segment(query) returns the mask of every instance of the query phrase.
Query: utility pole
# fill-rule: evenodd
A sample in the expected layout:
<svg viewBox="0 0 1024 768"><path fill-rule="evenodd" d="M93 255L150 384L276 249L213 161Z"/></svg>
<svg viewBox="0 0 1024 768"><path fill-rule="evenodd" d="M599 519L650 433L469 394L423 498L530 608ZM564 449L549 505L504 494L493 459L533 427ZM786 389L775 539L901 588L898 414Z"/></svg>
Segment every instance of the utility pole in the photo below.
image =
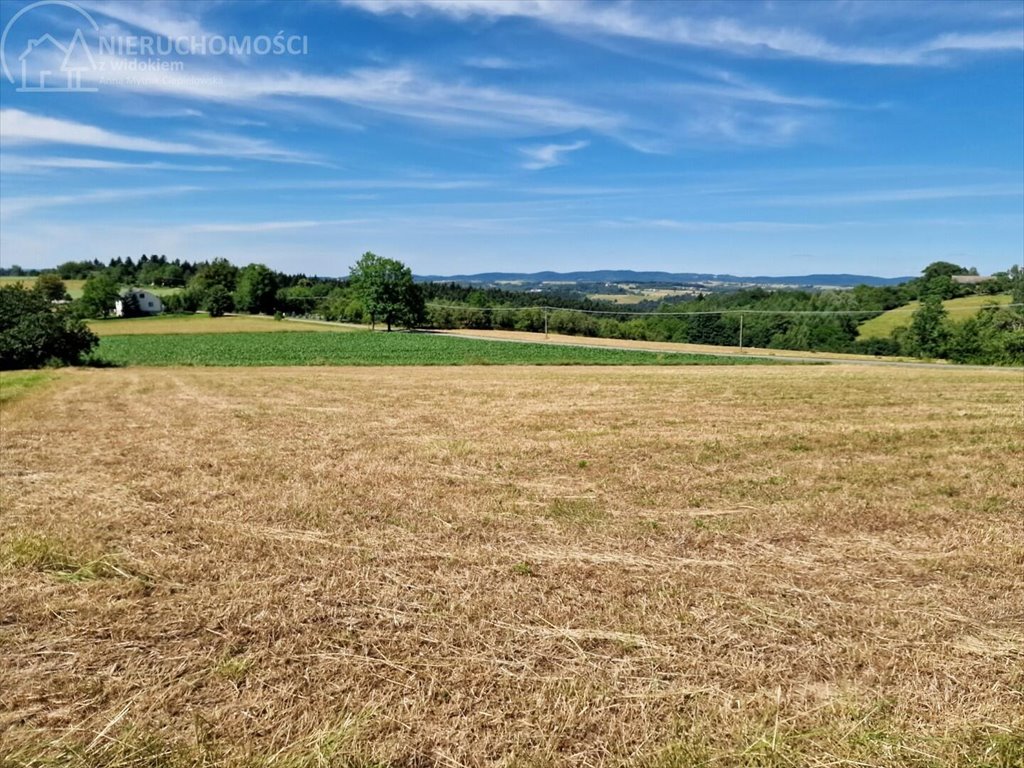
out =
<svg viewBox="0 0 1024 768"><path fill-rule="evenodd" d="M548 310L545 306L544 313L544 331L545 339L548 339Z"/></svg>
<svg viewBox="0 0 1024 768"><path fill-rule="evenodd" d="M743 315L742 311L739 315L739 351L742 352L743 348Z"/></svg>

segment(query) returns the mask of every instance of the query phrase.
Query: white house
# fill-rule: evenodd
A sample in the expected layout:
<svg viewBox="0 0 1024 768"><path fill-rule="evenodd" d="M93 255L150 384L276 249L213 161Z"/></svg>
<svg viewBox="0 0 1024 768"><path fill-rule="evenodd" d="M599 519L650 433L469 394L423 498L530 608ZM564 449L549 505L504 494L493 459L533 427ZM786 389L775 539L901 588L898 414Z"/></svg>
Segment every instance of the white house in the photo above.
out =
<svg viewBox="0 0 1024 768"><path fill-rule="evenodd" d="M149 291L138 288L132 288L122 292L123 298L129 294L133 294L137 302L139 312L144 315L152 315L161 313L163 310L163 305L160 297ZM115 302L114 315L119 317L124 316L124 303L123 299L119 299Z"/></svg>

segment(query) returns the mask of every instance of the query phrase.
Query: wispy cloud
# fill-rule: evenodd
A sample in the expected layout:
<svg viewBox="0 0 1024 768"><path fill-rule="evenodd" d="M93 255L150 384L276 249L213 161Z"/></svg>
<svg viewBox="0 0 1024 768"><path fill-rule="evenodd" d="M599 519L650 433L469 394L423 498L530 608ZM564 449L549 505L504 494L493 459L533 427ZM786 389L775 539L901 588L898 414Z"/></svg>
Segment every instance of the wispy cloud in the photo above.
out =
<svg viewBox="0 0 1024 768"><path fill-rule="evenodd" d="M464 64L469 67L487 70L509 70L522 68L523 64L503 57L495 56L482 56L480 57L470 57L463 60Z"/></svg>
<svg viewBox="0 0 1024 768"><path fill-rule="evenodd" d="M827 228L834 225L819 223L787 222L756 220L722 221L696 220L684 220L663 218L655 219L628 218L601 222L605 226L615 227L664 229L685 232L722 232L779 233L806 231Z"/></svg>
<svg viewBox="0 0 1024 768"><path fill-rule="evenodd" d="M40 209L70 206L102 204L155 196L175 195L201 191L201 187L179 185L174 186L139 188L96 190L79 194L14 197L5 197L2 212L4 218L16 217Z"/></svg>
<svg viewBox="0 0 1024 768"><path fill-rule="evenodd" d="M80 5L91 13L109 18L156 35L175 40L186 38L190 40L211 36L213 32L205 28L195 14L183 14L180 9L158 0L148 0L148 2L131 2L103 0L80 0ZM190 3L191 9L199 8L199 4Z"/></svg>
<svg viewBox="0 0 1024 768"><path fill-rule="evenodd" d="M49 144L83 146L130 152L181 155L211 155L285 162L312 163L318 161L302 153L277 147L270 142L243 136L208 133L191 134L201 143L158 140L110 131L93 125L35 114L16 109L1 109L0 114L0 138L6 146L39 145Z"/></svg>
<svg viewBox="0 0 1024 768"><path fill-rule="evenodd" d="M531 170L540 170L560 165L565 162L564 155L584 148L590 144L586 141L582 140L566 144L550 144L532 147L524 147L519 150L527 159L523 164L523 168Z"/></svg>
<svg viewBox="0 0 1024 768"><path fill-rule="evenodd" d="M125 170L147 170L193 172L226 172L231 170L229 166L215 165L198 165L167 163L158 161L148 162L138 162L116 161L91 158L57 157L38 157L2 155L0 159L0 168L6 173L37 173L58 170L110 170L114 171Z"/></svg>
<svg viewBox="0 0 1024 768"><path fill-rule="evenodd" d="M200 154L201 149L193 145L126 135L87 124L34 114L16 109L2 109L0 113L0 137L6 145L59 144L98 147L134 152L173 154Z"/></svg>
<svg viewBox="0 0 1024 768"><path fill-rule="evenodd" d="M395 67L358 68L343 74L325 75L292 70L276 73L264 70L190 68L188 78L160 72L139 71L134 77L102 86L133 93L247 107L254 110L289 109L303 119L316 121L320 107L334 109L334 119L342 119L338 105L433 126L439 132L500 137L531 137L580 131L604 135L641 152L665 153L687 140L727 142L750 146L779 146L803 137L816 121L802 114L847 107L830 99L804 94L792 94L720 70L696 82L652 84L641 93L590 92L591 99L602 98L604 107L582 104L572 98L539 94L463 80L441 80L412 64ZM235 152L227 152L223 142L214 146L204 141L206 151L302 163L300 153L281 152L266 144L258 148L248 139L231 140ZM562 162L555 148L550 155L529 156L528 168L538 169ZM105 70L118 71L124 62L113 56L99 60ZM657 100L656 109L638 109L642 102Z"/></svg>
<svg viewBox="0 0 1024 768"><path fill-rule="evenodd" d="M958 51L999 52L1024 50L1024 41L1018 28L1004 28L969 34L949 33L916 42L884 47L836 43L815 32L801 29L791 23L753 24L745 18L637 13L637 6L627 3L597 3L584 0L509 0L502 2L487 0L338 0L342 4L377 14L402 14L410 16L425 12L441 13L460 20L476 16L491 19L515 17L529 18L566 32L587 33L716 50L747 56L805 58L835 63L896 66L944 64Z"/></svg>
<svg viewBox="0 0 1024 768"><path fill-rule="evenodd" d="M723 104L711 105L686 120L686 130L691 138L713 144L723 144L756 147L771 147L787 145L806 135L815 124L815 119L797 113L763 114L736 109Z"/></svg>
<svg viewBox="0 0 1024 768"><path fill-rule="evenodd" d="M966 198L1024 197L1024 186L1017 184L984 184L875 190L830 194L771 195L759 200L760 204L771 206L837 206L929 201Z"/></svg>
<svg viewBox="0 0 1024 768"><path fill-rule="evenodd" d="M446 127L500 135L517 135L542 131L564 131L586 128L602 133L615 134L623 130L626 122L624 117L599 109L585 106L560 98L522 93L494 86L440 81L413 67L355 69L344 75L321 75L295 71L273 73L231 70L205 71L190 68L188 77L175 77L162 73L139 73L134 77L103 87L118 88L132 92L269 108L279 99L315 99L344 104Z"/></svg>
<svg viewBox="0 0 1024 768"><path fill-rule="evenodd" d="M255 233L287 230L317 228L328 224L360 223L364 220L336 220L332 221L308 220L300 220L298 221L271 221L197 224L184 227L184 231L199 233Z"/></svg>
<svg viewBox="0 0 1024 768"><path fill-rule="evenodd" d="M491 185L490 181L483 179L422 179L416 178L382 179L345 179L313 180L278 184L271 187L277 189L333 189L426 190L441 191L471 189L480 189Z"/></svg>
<svg viewBox="0 0 1024 768"><path fill-rule="evenodd" d="M559 197L564 196L573 197L606 196L634 194L644 190L640 187L618 187L587 185L564 185L562 186L534 186L518 190L524 193L535 195L546 195Z"/></svg>
<svg viewBox="0 0 1024 768"><path fill-rule="evenodd" d="M795 107L819 110L851 108L853 105L828 98L806 95L791 94L751 80L730 71L719 69L714 71L702 70L709 77L709 81L677 82L653 90L659 93L675 95L706 97L722 101L759 104L780 107Z"/></svg>

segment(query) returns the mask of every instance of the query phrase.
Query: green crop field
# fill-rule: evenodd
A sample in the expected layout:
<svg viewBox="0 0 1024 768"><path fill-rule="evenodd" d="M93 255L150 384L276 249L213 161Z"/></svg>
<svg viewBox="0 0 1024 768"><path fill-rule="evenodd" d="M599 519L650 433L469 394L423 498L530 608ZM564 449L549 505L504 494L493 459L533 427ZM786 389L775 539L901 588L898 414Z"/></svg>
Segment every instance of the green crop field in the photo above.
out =
<svg viewBox="0 0 1024 768"><path fill-rule="evenodd" d="M339 334L311 331L286 333L232 333L160 335L146 334L103 337L94 358L113 365L169 366L180 365L212 366L361 365L618 365L763 364L766 360L621 350L476 340L420 333L378 333L363 331Z"/></svg>
<svg viewBox="0 0 1024 768"><path fill-rule="evenodd" d="M898 327L909 326L914 312L919 308L921 302L913 301L903 306L886 312L861 324L858 333L859 339L886 338ZM1008 304L1012 301L1010 294L999 294L990 296L970 296L944 301L943 305L950 314L952 321L964 321L976 314L983 307L991 303Z"/></svg>

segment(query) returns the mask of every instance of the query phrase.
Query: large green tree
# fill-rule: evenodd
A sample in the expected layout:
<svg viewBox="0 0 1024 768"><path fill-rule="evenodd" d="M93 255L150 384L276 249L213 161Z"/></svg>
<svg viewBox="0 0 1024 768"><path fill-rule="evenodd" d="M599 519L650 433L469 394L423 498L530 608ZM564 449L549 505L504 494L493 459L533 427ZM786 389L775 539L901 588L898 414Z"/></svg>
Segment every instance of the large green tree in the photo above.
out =
<svg viewBox="0 0 1024 768"><path fill-rule="evenodd" d="M389 332L394 324L412 328L423 320L424 304L422 293L413 280L411 270L399 261L382 257L367 251L351 269L350 278L374 327L377 322L385 323Z"/></svg>
<svg viewBox="0 0 1024 768"><path fill-rule="evenodd" d="M922 281L926 283L938 277L951 277L955 275L962 275L969 274L970 270L960 265L945 261L938 261L928 264L922 271Z"/></svg>
<svg viewBox="0 0 1024 768"><path fill-rule="evenodd" d="M235 309L240 312L270 314L275 311L275 299L279 286L278 278L275 273L263 264L250 264L239 272L234 299Z"/></svg>
<svg viewBox="0 0 1024 768"><path fill-rule="evenodd" d="M944 357L950 334L947 312L940 297L932 295L922 299L920 308L914 312L910 326L906 331L903 338L908 353L915 356L933 358Z"/></svg>
<svg viewBox="0 0 1024 768"><path fill-rule="evenodd" d="M211 317L219 317L232 310L233 306L231 294L221 285L213 285L206 291L203 306L205 310L209 313Z"/></svg>
<svg viewBox="0 0 1024 768"><path fill-rule="evenodd" d="M1009 270L1007 274L1009 282L1012 299L1012 303L1017 304L1024 304L1024 269L1019 265L1015 264ZM1020 308L1023 313L1024 308Z"/></svg>
<svg viewBox="0 0 1024 768"><path fill-rule="evenodd" d="M89 330L82 321L72 316L65 306L56 306L40 291L24 289L21 285L0 286L0 369L32 368L56 362L66 364L74 364L99 341L96 335Z"/></svg>
<svg viewBox="0 0 1024 768"><path fill-rule="evenodd" d="M100 318L106 317L114 311L116 301L119 297L119 287L116 281L108 275L103 273L94 273L84 283L81 297L78 301L78 311L83 317Z"/></svg>
<svg viewBox="0 0 1024 768"><path fill-rule="evenodd" d="M224 258L218 258L201 267L191 282L190 286L204 293L214 286L220 286L230 293L235 290L238 278L239 269Z"/></svg>
<svg viewBox="0 0 1024 768"><path fill-rule="evenodd" d="M40 274L37 278L34 285L34 289L39 292L49 301L63 301L68 299L69 297L65 284L58 274L50 272Z"/></svg>

